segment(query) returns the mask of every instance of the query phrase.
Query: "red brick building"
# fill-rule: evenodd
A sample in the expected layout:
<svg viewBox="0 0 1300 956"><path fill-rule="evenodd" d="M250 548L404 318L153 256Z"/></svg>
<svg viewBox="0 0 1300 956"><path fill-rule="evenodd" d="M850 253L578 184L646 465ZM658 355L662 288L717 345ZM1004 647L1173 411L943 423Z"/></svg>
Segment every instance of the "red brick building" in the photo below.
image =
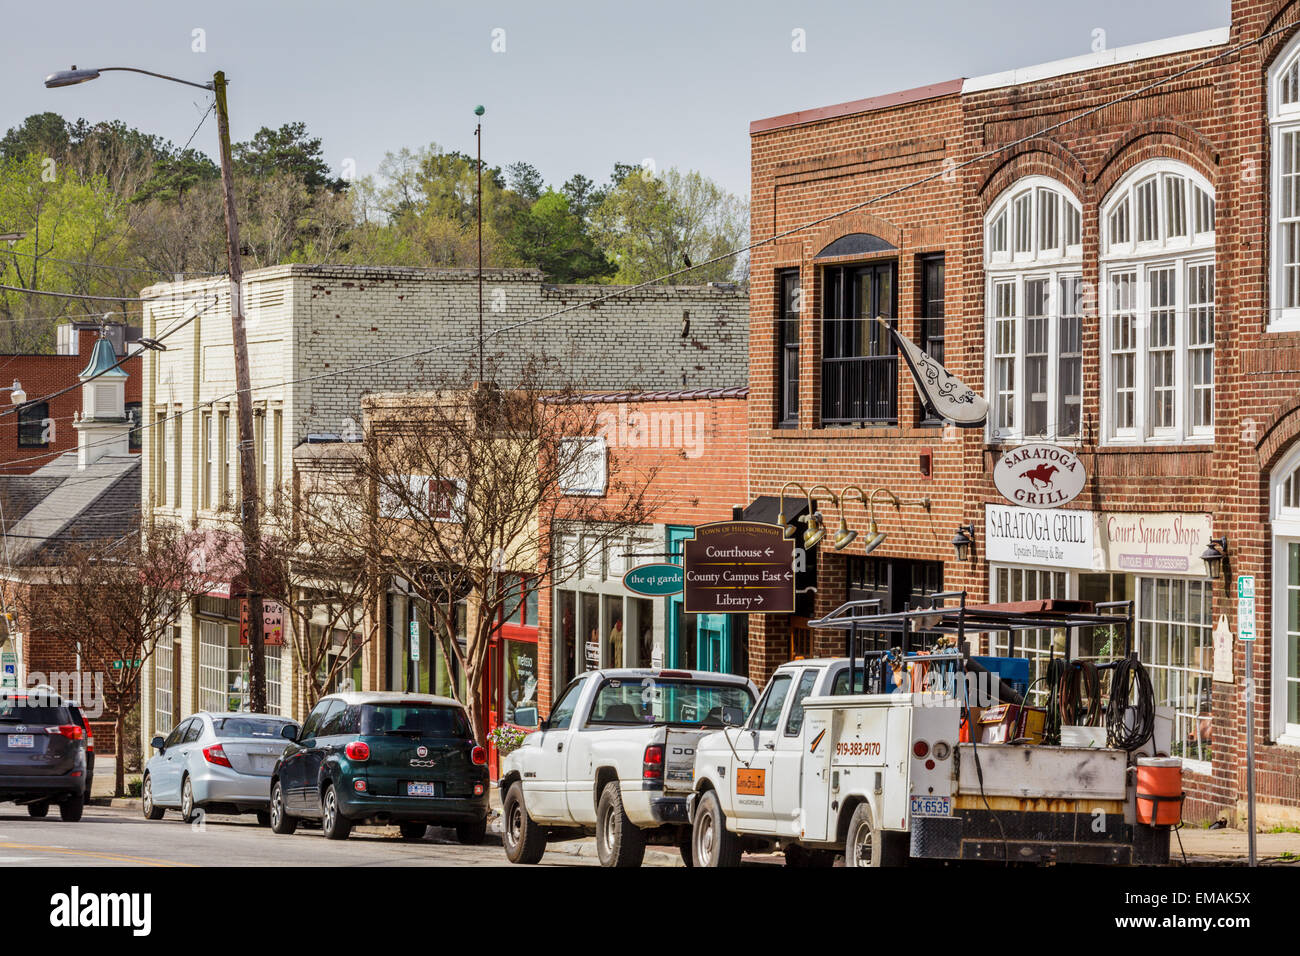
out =
<svg viewBox="0 0 1300 956"><path fill-rule="evenodd" d="M623 574L634 566L656 562L680 563L681 541L693 536L696 525L732 519L735 508L747 505L747 389L738 388L593 395L584 399L604 406L594 417L601 433L594 437L611 472L606 479L646 488L652 507L646 523L596 549L582 540L583 529L569 529L554 536L558 547L580 557L578 572L538 586L535 618L537 701L543 715L549 711L555 690L588 667L676 667L748 673L746 615L685 615L680 596L656 598L635 595L623 587Z"/></svg>
<svg viewBox="0 0 1300 956"><path fill-rule="evenodd" d="M100 330L99 324L73 323L61 329L57 354L22 354L0 355L0 383L6 386L18 381L29 399L18 414L0 415L0 474L29 474L66 452L77 449L77 434L72 425L73 415L81 410L82 398L77 376L86 365ZM121 366L128 374L126 385L127 412L138 422L141 408L141 358L133 357ZM126 354L128 343L138 337L138 330L118 324L108 326L106 331L119 358ZM0 393L0 409L8 405L9 392ZM130 451L139 452L138 439L133 435Z"/></svg>
<svg viewBox="0 0 1300 956"><path fill-rule="evenodd" d="M1152 675L1159 703L1172 709L1171 749L1184 758L1191 814L1236 816L1244 801L1245 677L1235 578L1255 576L1258 785L1262 820L1297 821L1300 812L1300 2L1234 0L1229 28L755 122L751 127L753 240L771 239L751 256L750 497L802 486L830 520L864 532L873 514L886 539L867 555L863 534L841 551L819 544L816 615L852 596L875 596L895 610L938 589L965 589L974 601L1054 596L1135 602L1137 648ZM1054 442L1078 453L1089 477L1081 495L1057 512L1015 508L992 484L993 465L1009 450L1033 442ZM930 421L876 316L887 318L991 402L987 427L962 431ZM750 626L751 675L758 681L793 653L840 651L805 631L801 617L753 617ZM1017 649L1042 667L1050 655L1109 659L1117 649L1110 635L1086 635L1068 649L1059 634L1017 636ZM958 561L952 541L957 533L975 540L968 559ZM1206 550L1227 553L1211 577ZM983 649L1005 653L1005 638L993 635Z"/></svg>

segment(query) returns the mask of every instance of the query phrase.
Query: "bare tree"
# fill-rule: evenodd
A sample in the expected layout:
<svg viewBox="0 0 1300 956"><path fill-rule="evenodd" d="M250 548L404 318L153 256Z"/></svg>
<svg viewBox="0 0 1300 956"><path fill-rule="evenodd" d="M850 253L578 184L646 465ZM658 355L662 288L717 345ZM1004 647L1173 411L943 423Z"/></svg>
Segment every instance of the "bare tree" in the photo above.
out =
<svg viewBox="0 0 1300 956"><path fill-rule="evenodd" d="M53 650L78 655L81 672L102 676L106 710L113 718L118 754L115 776L115 796L124 796L125 758L128 745L124 735L124 717L139 698L141 674L159 643L171 640L171 632L194 599L210 588L201 559L201 534L159 521L140 534L112 541L82 541L59 550L56 561L47 567L24 569L21 587L16 590L16 605L28 622L32 637L49 643Z"/></svg>
<svg viewBox="0 0 1300 956"><path fill-rule="evenodd" d="M510 595L504 577L508 572L558 583L574 574L584 555L561 555L550 545L556 528L581 527L587 553L627 536L629 529L645 522L653 507L648 494L654 471L637 471L610 449L608 460L594 461L591 438L600 432L600 407L570 390L539 387L540 375L532 368L510 389L487 385L369 398L365 452L357 459L369 513L337 521L337 534L350 536L355 548L382 555L385 572L402 576L429 608L441 656L458 664L465 677L464 700L480 743L486 738L486 719L482 691L491 638ZM467 610L465 641L457 640L457 604L464 600ZM596 470L606 475L604 487L591 486Z"/></svg>

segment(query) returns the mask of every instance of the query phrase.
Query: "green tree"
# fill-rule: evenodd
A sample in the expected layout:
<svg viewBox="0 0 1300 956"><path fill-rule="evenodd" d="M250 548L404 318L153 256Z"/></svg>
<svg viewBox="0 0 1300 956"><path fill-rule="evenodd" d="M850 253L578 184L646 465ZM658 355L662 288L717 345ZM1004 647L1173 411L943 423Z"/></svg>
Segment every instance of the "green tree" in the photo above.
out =
<svg viewBox="0 0 1300 956"><path fill-rule="evenodd" d="M596 246L582 219L573 212L564 193L548 189L532 205L525 214L518 217L508 238L511 248L520 261L538 266L551 281L563 283L584 282L609 277L616 268Z"/></svg>
<svg viewBox="0 0 1300 956"><path fill-rule="evenodd" d="M307 136L305 123L295 122L282 125L277 131L263 126L250 141L236 144L231 149L236 170L253 179L267 179L278 173L286 174L300 182L310 191L326 188L338 193L347 188L346 180L330 176L330 167L324 158L321 138Z"/></svg>
<svg viewBox="0 0 1300 956"><path fill-rule="evenodd" d="M698 172L669 169L660 176L622 165L615 167L614 184L591 216L596 241L618 266L614 279L618 283L639 283L683 268L688 263L703 263L741 245L748 229L747 205L743 201ZM681 278L680 282L693 283L743 277L744 264L727 259L701 267Z"/></svg>

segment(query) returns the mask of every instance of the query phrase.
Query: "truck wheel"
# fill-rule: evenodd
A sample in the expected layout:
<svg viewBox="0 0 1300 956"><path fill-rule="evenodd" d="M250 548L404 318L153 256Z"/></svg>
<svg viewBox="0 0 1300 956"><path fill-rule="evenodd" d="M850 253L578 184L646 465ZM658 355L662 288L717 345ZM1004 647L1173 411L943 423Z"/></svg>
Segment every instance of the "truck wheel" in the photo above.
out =
<svg viewBox="0 0 1300 956"><path fill-rule="evenodd" d="M709 790L702 795L695 816L692 832L693 859L695 867L734 867L740 864L742 850L739 837L726 829L726 821L715 791Z"/></svg>
<svg viewBox="0 0 1300 956"><path fill-rule="evenodd" d="M885 855L882 834L876 825L869 803L863 802L856 807L849 823L845 849L845 866L856 867L878 867L883 865Z"/></svg>
<svg viewBox="0 0 1300 956"><path fill-rule="evenodd" d="M529 818L525 804L521 783L517 781L509 787L503 806L503 846L509 862L520 864L537 864L546 850L546 832Z"/></svg>
<svg viewBox="0 0 1300 956"><path fill-rule="evenodd" d="M606 867L633 868L641 866L645 850L645 836L628 818L624 810L619 782L615 781L606 784L601 794L597 807L597 850L601 864Z"/></svg>

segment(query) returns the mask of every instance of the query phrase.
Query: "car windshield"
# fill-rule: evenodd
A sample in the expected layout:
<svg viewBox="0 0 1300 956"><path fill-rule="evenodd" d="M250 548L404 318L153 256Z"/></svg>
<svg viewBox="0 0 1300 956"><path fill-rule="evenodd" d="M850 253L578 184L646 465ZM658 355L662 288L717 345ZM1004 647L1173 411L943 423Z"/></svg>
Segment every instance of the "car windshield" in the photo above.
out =
<svg viewBox="0 0 1300 956"><path fill-rule="evenodd" d="M603 725L634 725L664 723L718 726L741 723L754 704L753 696L746 686L681 679L646 678L607 679L597 692L588 723Z"/></svg>
<svg viewBox="0 0 1300 956"><path fill-rule="evenodd" d="M366 735L383 735L468 738L472 736L463 710L458 707L434 704L397 702L390 704L363 704L361 715L361 734Z"/></svg>
<svg viewBox="0 0 1300 956"><path fill-rule="evenodd" d="M284 727L293 723L291 721L272 718L261 718L242 716L235 717L213 718L213 725L216 736L226 738L271 739L279 738Z"/></svg>

